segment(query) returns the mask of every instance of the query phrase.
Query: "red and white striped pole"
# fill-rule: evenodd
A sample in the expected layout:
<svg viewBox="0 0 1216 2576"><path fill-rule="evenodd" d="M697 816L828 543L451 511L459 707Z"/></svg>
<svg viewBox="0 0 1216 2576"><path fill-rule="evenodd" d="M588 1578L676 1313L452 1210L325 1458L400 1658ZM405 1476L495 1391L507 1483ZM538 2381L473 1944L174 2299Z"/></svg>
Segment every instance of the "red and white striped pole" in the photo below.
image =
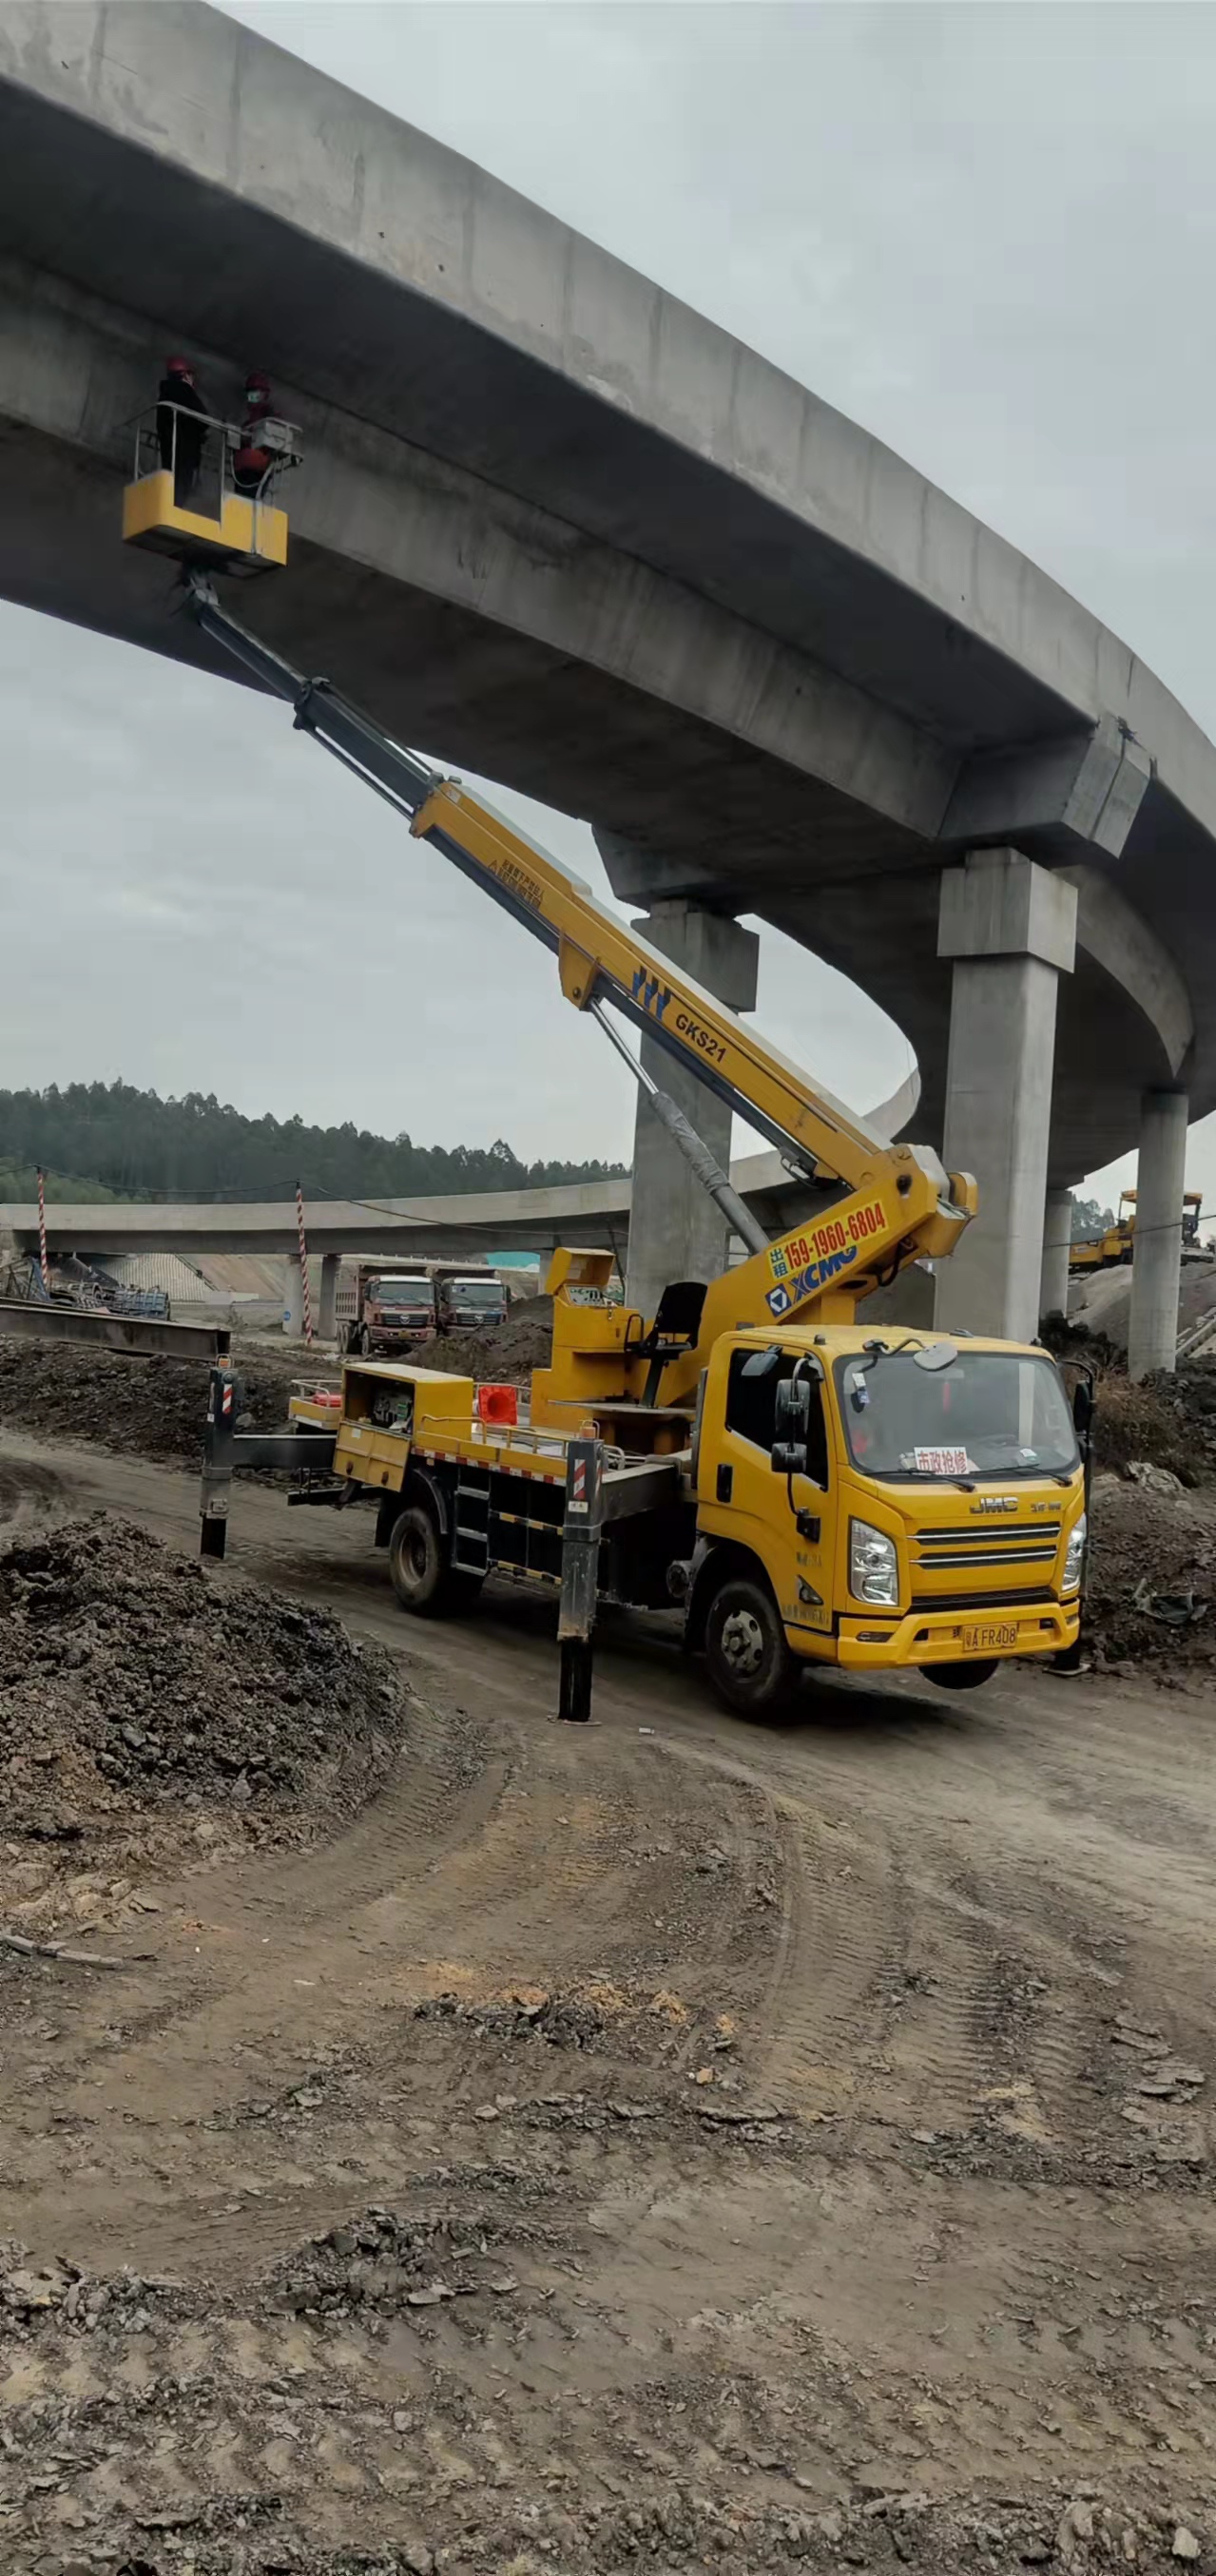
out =
<svg viewBox="0 0 1216 2576"><path fill-rule="evenodd" d="M37 1169L37 1187L41 1276L44 1290L49 1296L50 1290L46 1230L44 1180L43 1170L40 1165Z"/></svg>
<svg viewBox="0 0 1216 2576"><path fill-rule="evenodd" d="M302 1302L305 1342L310 1346L313 1338L303 1197L301 1184L297 1182L296 1194L299 1256L301 1275Z"/></svg>

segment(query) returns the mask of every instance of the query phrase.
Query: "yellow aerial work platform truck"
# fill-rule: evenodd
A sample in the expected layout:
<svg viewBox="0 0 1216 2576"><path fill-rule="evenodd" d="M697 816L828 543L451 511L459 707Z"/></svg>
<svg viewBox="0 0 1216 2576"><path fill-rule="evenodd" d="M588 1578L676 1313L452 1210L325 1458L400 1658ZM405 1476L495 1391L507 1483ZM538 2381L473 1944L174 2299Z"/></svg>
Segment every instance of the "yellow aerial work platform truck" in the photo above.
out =
<svg viewBox="0 0 1216 2576"><path fill-rule="evenodd" d="M596 900L584 884L453 779L441 777L321 680L307 681L222 608L197 566L187 574L187 605L203 632L294 709L294 718L555 955L563 994L605 1031L743 1245L747 1258L712 1283L671 1282L652 1318L609 1301L610 1254L566 1249L554 1256L552 1361L534 1376L528 1420L507 1419L471 1377L390 1361L347 1359L338 1411L297 1401L285 1433L239 1433L234 1372L212 1371L202 1491L202 1551L223 1555L234 1470L272 1464L296 1470L295 1505L375 1504L375 1532L403 1607L422 1616L457 1610L495 1573L558 1593L562 1716L589 1715L596 1601L675 1608L720 1697L744 1717L776 1711L799 1669L815 1663L866 1671L919 1669L947 1688L980 1684L1008 1657L1071 1654L1077 1645L1085 1548L1090 1389L1080 1381L1071 1407L1057 1366L1041 1346L864 1325L864 1298L919 1258L947 1258L976 1208L975 1184L922 1147L887 1143ZM805 1196L802 1221L771 1241L674 1101L644 1072L617 1023L646 1032L779 1148Z"/></svg>

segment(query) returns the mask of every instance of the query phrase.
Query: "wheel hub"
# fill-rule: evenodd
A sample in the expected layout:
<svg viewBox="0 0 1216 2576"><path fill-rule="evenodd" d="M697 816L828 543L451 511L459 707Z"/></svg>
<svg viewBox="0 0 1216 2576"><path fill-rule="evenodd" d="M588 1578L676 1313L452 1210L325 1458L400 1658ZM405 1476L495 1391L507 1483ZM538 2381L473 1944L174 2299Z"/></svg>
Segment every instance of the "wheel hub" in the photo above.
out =
<svg viewBox="0 0 1216 2576"><path fill-rule="evenodd" d="M721 1636L722 1653L732 1672L741 1677L749 1677L755 1673L763 1660L764 1640L760 1624L752 1612L738 1609L729 1615L723 1625Z"/></svg>

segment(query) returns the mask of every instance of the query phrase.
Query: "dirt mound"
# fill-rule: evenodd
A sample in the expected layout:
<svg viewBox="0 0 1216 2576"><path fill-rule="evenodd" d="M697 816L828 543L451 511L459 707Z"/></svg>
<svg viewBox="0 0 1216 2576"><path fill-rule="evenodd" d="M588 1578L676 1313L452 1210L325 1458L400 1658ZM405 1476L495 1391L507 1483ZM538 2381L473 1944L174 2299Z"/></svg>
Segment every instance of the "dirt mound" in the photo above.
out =
<svg viewBox="0 0 1216 2576"><path fill-rule="evenodd" d="M528 1387L534 1368L548 1366L551 1349L553 1304L549 1296L519 1301L510 1311L503 1325L480 1332L436 1335L409 1354L421 1366L472 1376L480 1382L502 1382Z"/></svg>
<svg viewBox="0 0 1216 2576"><path fill-rule="evenodd" d="M10 1925L31 1912L40 1927L70 1917L100 1920L114 1891L112 1872L170 1866L183 1855L261 1841L301 1840L364 1802L405 1734L405 1702L398 1671L389 1658L352 1642L333 1613L288 1603L258 1586L222 1581L132 1524L98 1515L70 1520L0 1548L0 1803L16 1864L6 1871L5 1915Z"/></svg>
<svg viewBox="0 0 1216 2576"><path fill-rule="evenodd" d="M98 1347L0 1336L0 1423L36 1434L99 1443L110 1451L196 1465L200 1462L207 1401L208 1369L204 1362L163 1356L139 1357ZM248 1416L259 1424L274 1425L285 1419L287 1385L303 1368L299 1354L238 1359Z"/></svg>
<svg viewBox="0 0 1216 2576"><path fill-rule="evenodd" d="M1090 1650L1098 1666L1152 1667L1155 1679L1205 1678L1216 1659L1216 1500L1207 1492L1160 1494L1107 1473L1096 1477L1091 1497L1091 1544L1085 1616Z"/></svg>
<svg viewBox="0 0 1216 2576"><path fill-rule="evenodd" d="M1190 1487L1216 1481L1216 1362L1206 1357L1181 1362L1175 1374L1161 1372L1136 1383L1129 1378L1122 1352L1102 1332L1089 1330L1083 1322L1049 1319L1043 1330L1044 1341L1062 1365L1071 1391L1075 1363L1089 1364L1096 1372L1095 1465L1121 1472L1140 1460L1169 1470Z"/></svg>

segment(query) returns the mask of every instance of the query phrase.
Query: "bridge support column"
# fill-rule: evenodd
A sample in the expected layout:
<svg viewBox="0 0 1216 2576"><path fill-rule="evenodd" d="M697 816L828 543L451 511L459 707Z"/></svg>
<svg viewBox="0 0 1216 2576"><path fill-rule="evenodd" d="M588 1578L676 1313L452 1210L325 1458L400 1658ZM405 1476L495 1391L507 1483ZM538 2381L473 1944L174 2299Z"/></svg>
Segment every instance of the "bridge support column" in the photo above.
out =
<svg viewBox="0 0 1216 2576"><path fill-rule="evenodd" d="M290 1252L284 1256L283 1281L283 1331L285 1336L298 1340L303 1338L304 1325L302 1268L298 1252Z"/></svg>
<svg viewBox="0 0 1216 2576"><path fill-rule="evenodd" d="M1046 1198L1039 1309L1041 1318L1056 1315L1067 1316L1073 1203L1070 1190L1048 1190Z"/></svg>
<svg viewBox="0 0 1216 2576"><path fill-rule="evenodd" d="M1128 1359L1130 1377L1137 1380L1156 1370L1173 1371L1176 1365L1183 1205L1189 1100L1183 1092L1149 1091L1143 1095L1138 1160Z"/></svg>
<svg viewBox="0 0 1216 2576"><path fill-rule="evenodd" d="M722 1216L652 1112L644 1096L639 1096L636 1118L625 1301L652 1319L663 1289L677 1279L712 1281L727 1267L728 1231ZM721 1000L740 1012L755 1007L759 940L736 922L683 900L655 901L648 915L635 924L651 944ZM729 1168L732 1112L664 1049L644 1035L641 1045L642 1066L676 1101L723 1168Z"/></svg>
<svg viewBox="0 0 1216 2576"><path fill-rule="evenodd" d="M979 1184L980 1212L939 1271L935 1307L937 1325L1023 1340L1035 1336L1039 1314L1058 977L1074 965L1077 896L1074 887L1012 848L971 852L963 866L942 872L938 954L954 960L943 1151L947 1169L972 1172Z"/></svg>
<svg viewBox="0 0 1216 2576"><path fill-rule="evenodd" d="M324 1342L333 1342L337 1335L336 1303L340 1264L340 1254L327 1253L322 1256L317 1325L317 1337Z"/></svg>

